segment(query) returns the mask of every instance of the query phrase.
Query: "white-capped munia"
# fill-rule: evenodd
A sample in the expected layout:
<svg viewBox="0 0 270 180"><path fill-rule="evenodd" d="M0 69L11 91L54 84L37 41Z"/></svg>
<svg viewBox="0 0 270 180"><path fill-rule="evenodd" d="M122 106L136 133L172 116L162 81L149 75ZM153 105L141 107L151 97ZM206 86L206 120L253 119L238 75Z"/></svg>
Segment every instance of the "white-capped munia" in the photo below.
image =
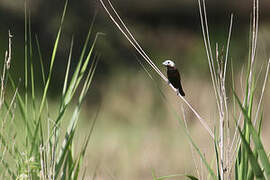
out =
<svg viewBox="0 0 270 180"><path fill-rule="evenodd" d="M185 93L184 92L181 84L181 80L179 72L175 65L175 63L171 60L165 60L162 64L167 67L167 76L169 81L173 86L173 87L177 89L180 94L180 95L185 96Z"/></svg>

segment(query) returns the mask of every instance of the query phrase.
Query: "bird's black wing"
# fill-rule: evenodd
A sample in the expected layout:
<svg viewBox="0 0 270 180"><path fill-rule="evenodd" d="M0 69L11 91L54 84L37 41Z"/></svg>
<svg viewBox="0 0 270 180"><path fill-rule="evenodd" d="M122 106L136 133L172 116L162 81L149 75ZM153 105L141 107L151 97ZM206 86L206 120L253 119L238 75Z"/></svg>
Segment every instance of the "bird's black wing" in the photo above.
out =
<svg viewBox="0 0 270 180"><path fill-rule="evenodd" d="M168 79L170 82L175 88L179 90L179 93L183 96L185 96L185 93L184 92L181 84L181 80L179 72L177 69L168 69L167 72Z"/></svg>

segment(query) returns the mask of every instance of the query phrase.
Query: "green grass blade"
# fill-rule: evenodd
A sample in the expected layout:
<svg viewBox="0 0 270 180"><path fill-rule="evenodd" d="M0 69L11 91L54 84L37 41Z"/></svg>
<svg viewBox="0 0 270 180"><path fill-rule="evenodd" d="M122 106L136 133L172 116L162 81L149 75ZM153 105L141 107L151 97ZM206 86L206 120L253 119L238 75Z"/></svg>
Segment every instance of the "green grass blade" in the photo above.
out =
<svg viewBox="0 0 270 180"><path fill-rule="evenodd" d="M253 178L254 180L254 174L251 168L249 168L248 177L248 179L252 180ZM258 130L258 135L260 135L261 129L262 117L261 115L261 119L259 121L258 127L259 125ZM258 161L258 153L257 148L254 148L254 155L257 161Z"/></svg>
<svg viewBox="0 0 270 180"><path fill-rule="evenodd" d="M26 110L25 105L21 96L19 92L17 92L17 98L19 106L20 111L22 116L22 119L25 124L27 128L28 133L31 139L32 135L32 128L28 121L27 122L26 115ZM9 82L10 82L13 89L15 90L17 87L16 88L15 83L10 74L8 74Z"/></svg>
<svg viewBox="0 0 270 180"><path fill-rule="evenodd" d="M41 72L43 86L45 87L46 83L45 75L44 66L43 61L44 63L40 47L40 43L39 42L38 37L39 36L35 35L36 44L38 52L39 57L39 61ZM48 102L46 99L46 107L47 111L49 109L48 106ZM41 122L40 124L42 124Z"/></svg>
<svg viewBox="0 0 270 180"><path fill-rule="evenodd" d="M261 135L262 123L263 117L263 113L261 113L261 117L258 124L258 135Z"/></svg>
<svg viewBox="0 0 270 180"><path fill-rule="evenodd" d="M74 37L72 37L70 48L69 52L68 63L66 68L66 72L64 82L62 96L63 98L66 92L67 85L69 74L70 64L72 56L73 47L74 41Z"/></svg>
<svg viewBox="0 0 270 180"><path fill-rule="evenodd" d="M216 137L217 137L215 134L215 139L214 146L215 150L216 160L217 171L218 179L220 180L221 178L220 173L219 158L218 150L217 145L217 141Z"/></svg>
<svg viewBox="0 0 270 180"><path fill-rule="evenodd" d="M4 160L3 157L0 156L1 160L1 163L3 166L5 168L12 179L16 179L16 175L15 172L13 172L9 165L9 163Z"/></svg>
<svg viewBox="0 0 270 180"><path fill-rule="evenodd" d="M63 165L63 169L61 173L61 177L60 179L62 180L71 179L73 179L69 177L69 175L73 170L72 171L74 163L73 161L72 152L72 151L70 147L69 146L67 154L65 158L64 164Z"/></svg>
<svg viewBox="0 0 270 180"><path fill-rule="evenodd" d="M35 150L35 153L38 154L39 154L39 146L36 142L39 138L38 134L40 129L40 119L36 125L34 133L34 136L32 140L31 145L30 155L31 157L34 150Z"/></svg>
<svg viewBox="0 0 270 180"><path fill-rule="evenodd" d="M40 43L39 42L38 37L39 36L35 35L36 43L38 52L40 65L42 78L44 86L45 84L45 78L44 67L42 55L40 47Z"/></svg>
<svg viewBox="0 0 270 180"><path fill-rule="evenodd" d="M70 82L67 89L67 87L64 87L63 92L65 92L66 93L62 95L62 100L59 111L59 114L56 120L55 125L59 125L58 124L62 118L65 112L67 106L70 102L73 96L76 89L76 85L82 62L87 46L89 41L93 26L94 20L93 20L87 35L82 52L78 63L74 73L73 74Z"/></svg>
<svg viewBox="0 0 270 180"><path fill-rule="evenodd" d="M16 154L19 154L20 155L18 150L17 145L14 145L14 147L10 147L8 142L9 142L9 140L7 141L1 133L0 132L0 136L1 146L4 146L9 154L13 159L14 160L16 160L17 159Z"/></svg>
<svg viewBox="0 0 270 180"><path fill-rule="evenodd" d="M78 179L79 173L80 168L86 152L87 147L90 141L90 137L92 136L93 132L97 119L97 118L99 114L101 105L99 105L99 106L94 119L92 123L91 124L90 131L86 139L83 147L80 154L78 159L79 159L77 163L76 168L73 172L72 179Z"/></svg>
<svg viewBox="0 0 270 180"><path fill-rule="evenodd" d="M28 26L29 42L29 51L30 65L30 69L31 83L31 87L32 103L32 107L33 119L36 120L36 106L35 101L36 103L35 98L35 83L34 72L33 57L33 53L32 40L31 23L30 12L29 10L28 17Z"/></svg>
<svg viewBox="0 0 270 180"><path fill-rule="evenodd" d="M81 105L83 101L85 95L89 87L90 86L86 87L87 84L91 85L89 83L91 80L91 78L89 78L94 76L90 74L94 74L96 65L95 60L92 64L92 71L90 68L90 70L85 81L83 91L82 89L81 94L79 100L79 101L74 111L68 127L66 133L65 138L62 145L59 155L57 159L57 170L59 170L64 160L67 150L68 145L71 143L76 129L76 127L79 117Z"/></svg>
<svg viewBox="0 0 270 180"><path fill-rule="evenodd" d="M236 180L240 179L238 174L239 170L239 164L240 164L239 160L240 162L239 157L241 156L238 156L234 165L235 179ZM239 152L238 153L239 155Z"/></svg>
<svg viewBox="0 0 270 180"><path fill-rule="evenodd" d="M81 94L79 98L79 102L80 104L82 103L84 98L85 98L87 92L91 84L96 68L99 60L99 56L97 56L94 58L89 71L86 78L85 82L82 89Z"/></svg>
<svg viewBox="0 0 270 180"><path fill-rule="evenodd" d="M199 179L193 176L189 175L184 175L187 177L191 180L199 180Z"/></svg>
<svg viewBox="0 0 270 180"><path fill-rule="evenodd" d="M92 55L93 50L95 46L99 36L101 35L105 35L104 34L99 32L99 33L96 34L94 41L89 52L83 65L80 71L80 74L79 75L74 89L76 89L77 88L79 84L81 79L82 79L83 75L84 74L89 63L90 58Z"/></svg>
<svg viewBox="0 0 270 180"><path fill-rule="evenodd" d="M82 59L80 59L80 61L78 64L74 74L73 75L72 79L67 92L64 97L64 106L60 109L64 108L62 111L64 111L65 107L70 101L72 98L81 80L85 73L86 67L88 66L89 62L92 52L97 40L98 34L97 34L95 39L87 56L86 61L85 61L81 70L80 69L82 61ZM86 40L85 47L87 46L88 40ZM60 118L58 118L56 122L57 123L59 122ZM91 67L89 72L93 73ZM88 35L90 35L90 31L91 33L90 29ZM86 82L84 86L85 87L86 83L87 84ZM89 37L86 38L89 39ZM84 92L84 88L83 87L83 89ZM89 87L88 85L88 87L87 90ZM80 101L81 97L79 100ZM81 57L83 57L82 55ZM83 92L82 94L84 94Z"/></svg>
<svg viewBox="0 0 270 180"><path fill-rule="evenodd" d="M242 141L243 146L246 150L248 154L248 158L250 162L251 166L255 176L256 176L256 179L263 179L261 180L265 179L263 173L263 172L258 162L251 149L249 144L246 140L243 133L242 132L239 126L237 126L238 130L239 133Z"/></svg>
<svg viewBox="0 0 270 180"><path fill-rule="evenodd" d="M173 175L164 176L160 177L154 179L157 180L161 180L173 178L178 177L184 177L182 176L186 177L191 180L197 180L199 179L195 177L190 175L180 174L175 174Z"/></svg>
<svg viewBox="0 0 270 180"><path fill-rule="evenodd" d="M153 180L157 180L157 177L156 177L154 169L152 169L152 176Z"/></svg>
<svg viewBox="0 0 270 180"><path fill-rule="evenodd" d="M13 113L10 111L8 111L10 109L10 105L9 102L6 101L6 99L4 99L4 106L6 109L7 110L10 117L11 119L13 117ZM0 117L3 117L5 115L1 114L0 113ZM2 113L4 113L3 111ZM18 93L18 92L17 91L17 93ZM16 94L16 96L17 96L17 95ZM2 110L2 109L1 108L1 110Z"/></svg>
<svg viewBox="0 0 270 180"><path fill-rule="evenodd" d="M61 21L61 22L57 35L54 45L53 51L52 53L50 66L49 71L48 77L46 83L43 94L39 110L38 118L38 120L41 115L42 111L44 107L45 102L47 95L47 93L49 86L52 74L52 72L54 64L56 54L58 47L60 37L62 30L64 20L66 12L68 1L69 0L66 0L62 16Z"/></svg>
<svg viewBox="0 0 270 180"><path fill-rule="evenodd" d="M212 170L210 166L207 162L205 157L201 152L197 145L195 143L187 130L183 124L182 126L182 123L180 119L177 115L175 111L174 110L175 117L178 117L178 121L179 123L183 128L185 133L192 145L199 155L203 163L207 169L209 173L209 174L213 180L218 180L218 178L215 174L213 170Z"/></svg>
<svg viewBox="0 0 270 180"><path fill-rule="evenodd" d="M249 123L249 127L250 127L253 140L254 143L259 156L263 167L267 177L267 179L270 179L270 165L269 160L266 153L262 143L259 136L254 127L250 124Z"/></svg>
<svg viewBox="0 0 270 180"><path fill-rule="evenodd" d="M63 107L65 110L65 106L69 103L73 96L73 92L74 92L76 88L75 87L78 82L78 78L81 67L82 62L84 57L87 46L89 42L90 36L91 35L94 22L94 18L88 32L84 45L80 58L74 73L73 74L73 75L68 88L65 94L64 93L63 104L60 108L60 111L63 111Z"/></svg>
<svg viewBox="0 0 270 180"><path fill-rule="evenodd" d="M64 165L65 159L67 154L69 150L69 146L71 145L74 135L75 131L74 131L72 132L71 132L70 136L65 138L67 140L65 145L66 146L62 147L61 151L62 150L60 154L59 159L56 163L55 172L55 176L57 180L58 175L62 172L60 171L61 169Z"/></svg>
<svg viewBox="0 0 270 180"><path fill-rule="evenodd" d="M28 22L27 17L28 19L27 14L27 1L25 1L25 22L24 26L25 24L24 34L25 32L24 36L25 40L24 45L25 43L24 48L24 57L25 55L24 62L24 68L25 74L24 74L25 76L24 78L25 82L24 80L25 94L25 100L24 104L25 108L25 113L27 113L28 99L28 92L27 94L28 88Z"/></svg>
<svg viewBox="0 0 270 180"><path fill-rule="evenodd" d="M70 123L66 132L65 138L62 144L61 151L60 149L59 155L57 159L57 164L60 164L57 166L60 166L63 161L65 157L65 155L67 151L68 144L70 144L74 135L78 118L80 111L80 106L77 105L77 106L74 111L71 119ZM59 168L60 167L56 168L59 169Z"/></svg>
<svg viewBox="0 0 270 180"><path fill-rule="evenodd" d="M259 135L256 131L256 130L252 124L252 123L248 115L248 113L243 107L238 97L234 91L234 96L235 96L238 103L240 107L245 118L247 124L250 130L255 147L258 152L258 154L260 158L262 165L266 174L267 179L270 179L270 165L269 161L267 157L267 155L260 139Z"/></svg>
<svg viewBox="0 0 270 180"><path fill-rule="evenodd" d="M254 179L254 175L252 167L249 167L247 175L247 179L249 180L253 180Z"/></svg>

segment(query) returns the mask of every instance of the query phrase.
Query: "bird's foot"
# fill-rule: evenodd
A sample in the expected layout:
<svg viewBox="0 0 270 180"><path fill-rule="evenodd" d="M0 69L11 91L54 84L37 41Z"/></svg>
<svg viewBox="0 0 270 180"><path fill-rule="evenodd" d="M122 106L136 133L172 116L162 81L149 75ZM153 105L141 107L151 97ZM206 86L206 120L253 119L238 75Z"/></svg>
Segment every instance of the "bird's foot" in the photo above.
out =
<svg viewBox="0 0 270 180"><path fill-rule="evenodd" d="M177 93L177 96L180 96L181 95L179 91L178 89L176 93Z"/></svg>

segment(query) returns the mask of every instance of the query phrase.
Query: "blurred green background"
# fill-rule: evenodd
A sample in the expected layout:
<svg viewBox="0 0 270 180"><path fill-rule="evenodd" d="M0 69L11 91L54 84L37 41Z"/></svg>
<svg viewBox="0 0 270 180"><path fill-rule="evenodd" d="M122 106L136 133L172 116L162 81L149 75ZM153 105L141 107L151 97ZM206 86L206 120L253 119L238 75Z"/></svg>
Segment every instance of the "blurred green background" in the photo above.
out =
<svg viewBox="0 0 270 180"><path fill-rule="evenodd" d="M95 113L100 105L97 122L84 165L87 169L87 175L90 179L96 171L97 179L150 179L153 168L158 175L164 175L178 173L187 173L196 174L192 153L188 141L181 131L177 121L169 110L172 106L183 118L182 106L185 110L185 117L192 135L206 156L211 158L211 145L208 136L190 110L176 100L175 94L151 71L157 82L152 81L137 62L136 58L141 59L132 47L116 28L100 5L97 0L70 0L55 66L50 91L52 106L56 106L55 101L59 96L63 81L70 43L74 35L74 57L78 57L83 46L84 40L94 15L97 11L94 32L102 32L107 35L99 39L95 52L102 55L86 102L84 106L80 123L80 130L77 136L79 146L82 138L89 130L89 125L93 118ZM165 72L165 68L160 65L164 59L173 59L181 72L182 80L187 99L209 123L212 128L218 118L215 102L201 30L197 0L178 0L118 0L113 3L120 15L143 48L150 56L156 65ZM235 82L240 86L242 80L241 71L248 58L250 19L252 8L252 1L241 0L237 1L230 0L222 1L206 0L209 27L213 50L216 42L221 47L226 45L231 13L235 14L234 19L229 59L233 62L235 74ZM0 0L0 19L1 23L0 36L0 55L4 60L4 52L7 47L9 28L13 36L13 51L11 72L16 79L23 78L24 48L24 1L14 0ZM39 37L42 53L44 57L46 67L48 68L53 45L64 4L64 0L30 0L32 34ZM270 53L270 3L266 0L262 0L260 4L260 22L257 57L258 69L265 65ZM265 119L263 129L263 139L269 137L269 112L265 112ZM269 90L267 90L264 102L264 109L269 109ZM166 95L168 104L163 101L156 83ZM264 140L266 149L270 148L269 141ZM72 63L75 67L77 59L73 58ZM37 51L34 51L34 57L37 57ZM231 102L230 96L227 101ZM227 78L230 85L230 78Z"/></svg>

